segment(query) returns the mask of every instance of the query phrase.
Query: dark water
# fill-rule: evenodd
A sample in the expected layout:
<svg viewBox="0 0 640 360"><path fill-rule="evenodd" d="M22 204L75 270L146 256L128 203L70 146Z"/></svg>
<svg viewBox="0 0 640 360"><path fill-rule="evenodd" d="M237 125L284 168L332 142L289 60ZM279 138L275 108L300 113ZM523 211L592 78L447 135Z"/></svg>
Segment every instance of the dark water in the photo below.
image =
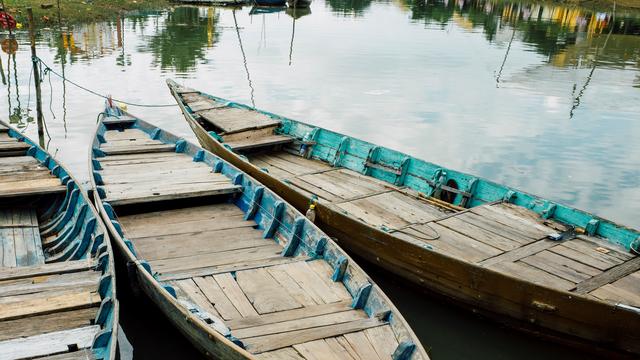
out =
<svg viewBox="0 0 640 360"><path fill-rule="evenodd" d="M231 9L182 6L153 13L132 14L115 21L44 30L38 35L38 54L53 71L101 94L140 104L173 104L164 82L168 78L219 95L391 147L434 162L502 182L636 227L640 226L640 15L636 13L601 13L553 5L483 1L355 1L316 0L308 13L287 11L259 14L250 7ZM435 359L590 358L589 354L572 354L572 350L507 329L435 300L371 267L369 271L398 305ZM46 70L42 86L48 150L86 180L88 146L103 100L60 79ZM123 325L134 346L136 358L191 357L198 356L146 301L132 299L123 291ZM27 34L18 32L19 51L14 55L0 53L3 86L0 92L0 114L35 137L35 101ZM129 107L130 111L177 134L194 139L176 107Z"/></svg>

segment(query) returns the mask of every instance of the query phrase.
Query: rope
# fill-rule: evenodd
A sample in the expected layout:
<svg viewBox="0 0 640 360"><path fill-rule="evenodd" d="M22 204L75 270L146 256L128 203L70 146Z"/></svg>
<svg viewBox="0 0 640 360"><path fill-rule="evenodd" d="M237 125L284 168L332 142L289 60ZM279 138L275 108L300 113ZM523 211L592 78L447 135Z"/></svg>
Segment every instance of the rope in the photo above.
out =
<svg viewBox="0 0 640 360"><path fill-rule="evenodd" d="M101 94L97 92L70 80L65 76L58 73L50 67L40 58L36 57L35 60L40 62L45 69L45 72L52 73L57 76L63 80L87 92L104 99L109 99L109 97ZM154 108L163 107L170 107L177 106L177 104L143 104L128 102L123 100L112 98L112 100L117 102L131 106L140 107Z"/></svg>

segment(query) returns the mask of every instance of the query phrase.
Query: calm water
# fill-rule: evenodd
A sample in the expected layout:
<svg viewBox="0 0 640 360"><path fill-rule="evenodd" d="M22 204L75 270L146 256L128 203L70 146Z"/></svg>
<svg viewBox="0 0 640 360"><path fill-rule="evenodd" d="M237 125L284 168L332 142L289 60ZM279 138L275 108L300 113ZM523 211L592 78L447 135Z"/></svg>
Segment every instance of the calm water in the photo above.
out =
<svg viewBox="0 0 640 360"><path fill-rule="evenodd" d="M129 16L113 22L75 26L64 31L43 30L38 37L38 54L53 70L86 87L131 102L146 104L173 104L164 80L171 77L189 86L358 137L578 207L635 227L640 227L640 39L640 15L632 13L600 13L548 5L531 5L488 1L410 2L315 0L310 13L285 11L261 14L248 7L233 9L185 7ZM438 302L391 277L369 269L400 307L435 359L571 357L569 349L524 336ZM49 149L82 179L86 179L88 146L102 100L46 72L43 83L43 105L50 138L45 139ZM35 136L35 95L29 88L31 65L26 33L18 33L19 51L13 56L1 52L2 80L0 114ZM137 359L167 355L196 356L179 336L162 326L162 317L142 300L123 302L123 325L136 350ZM193 138L177 107L145 108L129 106L130 111L180 135ZM589 358L583 353L573 358Z"/></svg>

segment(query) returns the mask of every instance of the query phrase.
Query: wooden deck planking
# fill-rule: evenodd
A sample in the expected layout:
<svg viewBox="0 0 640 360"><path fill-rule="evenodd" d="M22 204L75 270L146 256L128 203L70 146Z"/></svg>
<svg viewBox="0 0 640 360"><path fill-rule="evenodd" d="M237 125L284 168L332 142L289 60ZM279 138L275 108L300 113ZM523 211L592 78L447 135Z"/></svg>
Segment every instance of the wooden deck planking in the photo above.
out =
<svg viewBox="0 0 640 360"><path fill-rule="evenodd" d="M564 279L560 277L534 267L519 261L517 262L502 262L487 266L490 268L499 272L521 279L529 281L533 283L552 288L562 290L571 290L575 285L575 283Z"/></svg>
<svg viewBox="0 0 640 360"><path fill-rule="evenodd" d="M280 121L273 119L266 115L252 110L229 107L210 109L196 112L200 116L205 120L209 122L217 128L221 129L225 135L244 131L269 127L274 127L280 124Z"/></svg>
<svg viewBox="0 0 640 360"><path fill-rule="evenodd" d="M294 345L350 333L359 331L378 326L386 325L387 323L377 318L366 318L338 324L291 331L287 332L249 338L241 339L246 346L247 350L255 354L280 349Z"/></svg>
<svg viewBox="0 0 640 360"><path fill-rule="evenodd" d="M40 357L48 355L54 355L68 353L71 346L75 345L76 348L81 349L90 348L94 337L100 330L100 325L91 325L74 329L36 335L30 337L7 340L0 342L0 352L3 358L10 359L18 358L23 359Z"/></svg>
<svg viewBox="0 0 640 360"><path fill-rule="evenodd" d="M5 297L0 298L0 321L12 320L36 315L47 314L60 311L80 309L96 306L100 304L100 297L96 292L83 289L78 290L58 291L47 291L44 296L40 293L20 295Z"/></svg>
<svg viewBox="0 0 640 360"><path fill-rule="evenodd" d="M305 360L305 358L300 355L295 349L291 347L281 349L263 353L256 355L256 358L263 360Z"/></svg>
<svg viewBox="0 0 640 360"><path fill-rule="evenodd" d="M235 151L241 151L255 148L271 146L287 144L293 142L293 138L287 136L281 135L272 135L268 136L263 136L259 138L255 139L240 140L228 141L224 143L228 145Z"/></svg>
<svg viewBox="0 0 640 360"><path fill-rule="evenodd" d="M11 156L13 157L2 158L0 162L0 197L7 196L41 195L51 193L58 193L65 192L66 188L57 177L51 174L48 169L40 164L36 159L29 156Z"/></svg>
<svg viewBox="0 0 640 360"><path fill-rule="evenodd" d="M260 269L254 269L241 271L236 273L236 278L237 282L258 313L262 314L294 309L303 306L291 296L269 273L265 268Z"/></svg>
<svg viewBox="0 0 640 360"><path fill-rule="evenodd" d="M67 330L80 327L91 325L98 311L98 307L92 307L83 309L67 311L54 312L54 313L5 321L0 321L0 341L23 337L27 337L45 333Z"/></svg>
<svg viewBox="0 0 640 360"><path fill-rule="evenodd" d="M42 265L45 261L35 208L11 208L0 210L0 267L17 267Z"/></svg>
<svg viewBox="0 0 640 360"><path fill-rule="evenodd" d="M345 300L339 302L327 304L312 305L290 310L273 313L244 317L246 318L237 319L227 322L227 324L232 330L248 328L300 319L351 310L351 300Z"/></svg>
<svg viewBox="0 0 640 360"><path fill-rule="evenodd" d="M35 293L42 293L48 291L56 291L68 289L85 289L89 290L97 288L100 276L98 272L90 270L77 272L30 277L26 278L0 281L0 297L30 294Z"/></svg>
<svg viewBox="0 0 640 360"><path fill-rule="evenodd" d="M253 306L238 284L235 278L229 273L214 275L213 278L217 283L241 316L244 317L257 316L258 314Z"/></svg>
<svg viewBox="0 0 640 360"><path fill-rule="evenodd" d="M634 306L640 309L640 271L637 271L614 282L610 283L590 292L589 294L603 300Z"/></svg>

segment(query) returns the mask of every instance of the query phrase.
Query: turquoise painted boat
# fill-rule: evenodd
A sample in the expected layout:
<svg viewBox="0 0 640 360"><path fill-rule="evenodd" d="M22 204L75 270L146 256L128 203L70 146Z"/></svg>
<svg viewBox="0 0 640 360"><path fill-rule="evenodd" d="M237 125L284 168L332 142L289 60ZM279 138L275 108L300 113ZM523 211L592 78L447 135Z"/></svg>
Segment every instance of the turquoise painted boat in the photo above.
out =
<svg viewBox="0 0 640 360"><path fill-rule="evenodd" d="M93 205L72 175L48 153L8 124L0 121L0 359L115 359L118 321L118 305L116 294L113 256L106 231Z"/></svg>
<svg viewBox="0 0 640 360"><path fill-rule="evenodd" d="M169 79L168 84L188 123L203 146L260 181L301 211L307 211L312 204L317 226L338 239L343 248L467 308L554 339L579 345L599 345L598 350L640 355L640 277L640 232L588 213L468 174L443 167L388 148L181 86Z"/></svg>
<svg viewBox="0 0 640 360"><path fill-rule="evenodd" d="M130 268L133 286L141 289L182 333L207 357L221 359L331 358L336 359L428 359L426 352L393 304L353 260L310 221L267 188L234 166L205 150L109 105L95 133L91 154L92 181L99 211Z"/></svg>

